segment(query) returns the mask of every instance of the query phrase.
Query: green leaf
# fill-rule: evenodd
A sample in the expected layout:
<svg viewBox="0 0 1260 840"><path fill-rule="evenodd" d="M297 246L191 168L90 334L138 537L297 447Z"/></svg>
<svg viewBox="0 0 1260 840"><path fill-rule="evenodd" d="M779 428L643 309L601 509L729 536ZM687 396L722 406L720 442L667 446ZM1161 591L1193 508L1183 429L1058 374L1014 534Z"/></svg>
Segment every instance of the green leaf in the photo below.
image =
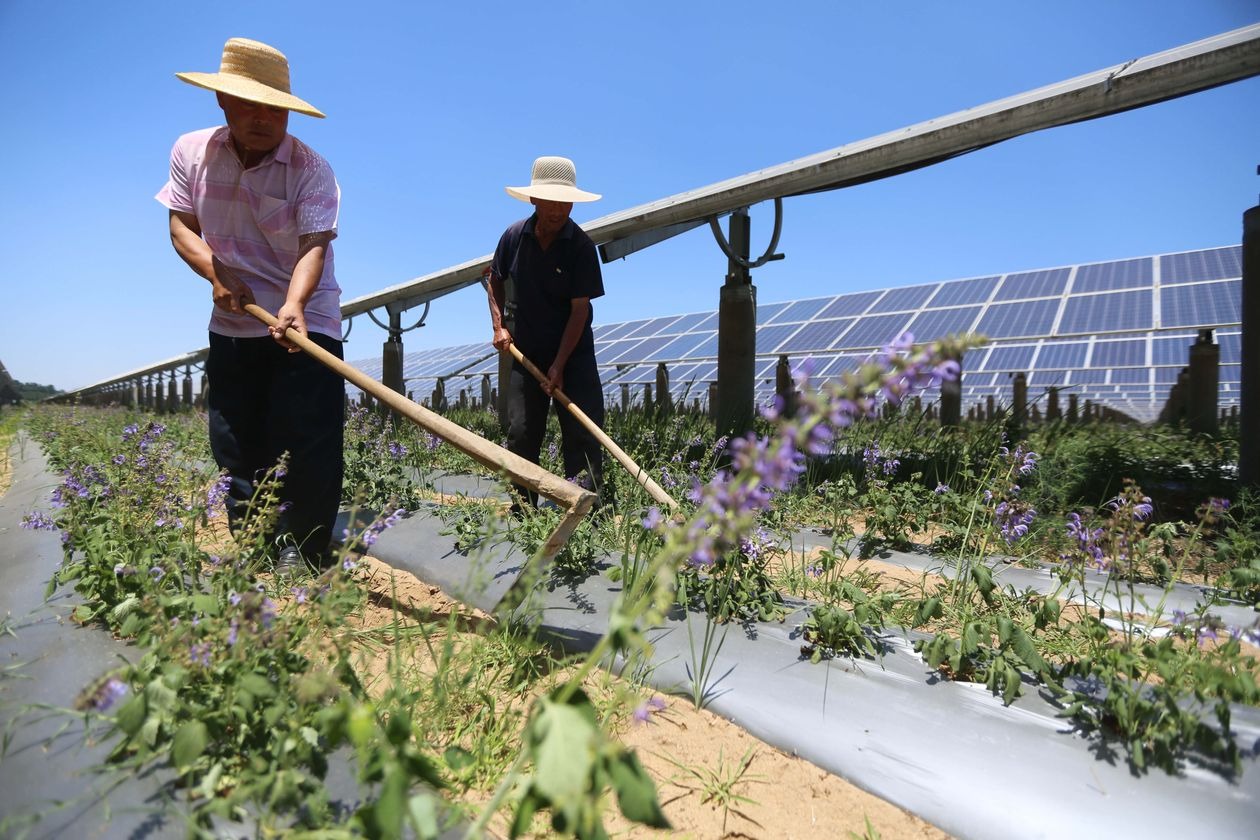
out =
<svg viewBox="0 0 1260 840"><path fill-rule="evenodd" d="M626 751L608 761L608 770L621 812L629 819L656 828L667 828L671 827L660 806L655 785L638 760L635 753Z"/></svg>
<svg viewBox="0 0 1260 840"><path fill-rule="evenodd" d="M238 684L243 689L258 698L269 698L275 695L276 690L274 684L268 679L261 674L253 673L248 673L241 676Z"/></svg>
<svg viewBox="0 0 1260 840"><path fill-rule="evenodd" d="M576 691L567 703L560 703L549 697L539 701L539 709L530 727L531 752L535 763L533 787L551 805L561 804L577 797L587 789L599 740L599 732L593 708L584 694Z"/></svg>
<svg viewBox="0 0 1260 840"><path fill-rule="evenodd" d="M200 720L186 722L176 733L172 742L171 753L172 759L176 767L181 769L190 765L205 752L208 741L208 733L206 725Z"/></svg>
<svg viewBox="0 0 1260 840"><path fill-rule="evenodd" d="M427 794L415 794L408 800L408 811L413 829L420 840L427 840L438 836L438 828L437 809L434 797Z"/></svg>
<svg viewBox="0 0 1260 840"><path fill-rule="evenodd" d="M115 718L118 728L129 737L134 736L143 724L147 713L147 704L144 695L134 695L119 708Z"/></svg>

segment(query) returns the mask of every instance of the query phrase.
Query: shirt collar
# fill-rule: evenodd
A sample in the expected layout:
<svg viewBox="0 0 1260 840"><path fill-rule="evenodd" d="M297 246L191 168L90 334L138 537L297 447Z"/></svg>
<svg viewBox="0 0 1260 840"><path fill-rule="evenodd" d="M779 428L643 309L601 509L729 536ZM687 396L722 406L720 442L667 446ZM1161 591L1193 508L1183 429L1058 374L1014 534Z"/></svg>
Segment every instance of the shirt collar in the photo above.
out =
<svg viewBox="0 0 1260 840"><path fill-rule="evenodd" d="M293 137L286 132L285 136L277 147L258 164L254 168L274 162L288 165L291 159L293 144ZM214 141L235 158L235 154L230 145L230 129L226 126L222 126L214 135Z"/></svg>
<svg viewBox="0 0 1260 840"><path fill-rule="evenodd" d="M572 218L568 218L556 238L565 239L571 239L576 225ZM524 226L523 232L533 236L538 214L536 212L529 217ZM286 140L290 139L286 134Z"/></svg>

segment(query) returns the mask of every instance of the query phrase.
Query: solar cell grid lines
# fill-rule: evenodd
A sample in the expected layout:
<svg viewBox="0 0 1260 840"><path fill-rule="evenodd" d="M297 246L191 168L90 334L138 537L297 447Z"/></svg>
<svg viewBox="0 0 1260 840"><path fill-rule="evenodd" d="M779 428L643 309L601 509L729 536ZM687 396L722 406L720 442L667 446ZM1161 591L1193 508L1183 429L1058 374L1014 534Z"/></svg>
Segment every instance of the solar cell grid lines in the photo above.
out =
<svg viewBox="0 0 1260 840"><path fill-rule="evenodd" d="M1071 268L1056 268L1006 275L994 298L995 301L1008 301L1061 295L1064 292Z"/></svg>
<svg viewBox="0 0 1260 840"><path fill-rule="evenodd" d="M1058 330L1059 334L1071 334L1092 333L1130 329L1150 329L1153 325L1152 301L1154 296L1150 289L1135 290L1088 295L1072 295L1067 300Z"/></svg>
<svg viewBox="0 0 1260 840"><path fill-rule="evenodd" d="M1241 283L1237 280L1172 286L1161 291L1161 326L1168 327L1204 326L1239 323L1241 318Z"/></svg>
<svg viewBox="0 0 1260 840"><path fill-rule="evenodd" d="M776 314L766 320L765 324L781 324L808 321L818 316L821 311L835 299L828 297L798 301L783 308Z"/></svg>
<svg viewBox="0 0 1260 840"><path fill-rule="evenodd" d="M1049 335L1062 302L1060 298L1013 303L990 304L976 328L978 333L995 338L1028 337Z"/></svg>
<svg viewBox="0 0 1260 840"><path fill-rule="evenodd" d="M867 310L871 313L886 313L917 310L930 298L937 289L940 284L932 284L892 289L887 290L883 296Z"/></svg>
<svg viewBox="0 0 1260 840"><path fill-rule="evenodd" d="M1073 294L1092 292L1110 291L1147 286L1151 286L1153 282L1153 261L1150 257L1112 262L1082 265L1078 267L1071 290Z"/></svg>
<svg viewBox="0 0 1260 840"><path fill-rule="evenodd" d="M941 307L984 303L988 301L1001 278L997 276L991 276L951 282L942 284L935 295L929 300L929 305L933 307Z"/></svg>
<svg viewBox="0 0 1260 840"><path fill-rule="evenodd" d="M1226 247L1163 255L1159 259L1160 264L1161 284L1166 285L1241 277L1241 246L1227 246Z"/></svg>

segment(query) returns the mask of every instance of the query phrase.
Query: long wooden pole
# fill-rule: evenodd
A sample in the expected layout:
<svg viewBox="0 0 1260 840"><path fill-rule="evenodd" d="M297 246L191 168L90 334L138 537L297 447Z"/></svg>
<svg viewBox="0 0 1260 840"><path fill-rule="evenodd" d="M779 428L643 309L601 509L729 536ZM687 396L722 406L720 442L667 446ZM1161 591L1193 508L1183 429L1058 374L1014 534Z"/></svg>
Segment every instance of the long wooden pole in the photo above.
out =
<svg viewBox="0 0 1260 840"><path fill-rule="evenodd" d="M421 427L441 437L492 471L508 475L512 480L561 505L568 513L544 548L544 557L552 557L570 536L577 523L592 507L596 499L594 494L491 442L418 404L353 367L294 330L288 328L284 336L302 350L384 404ZM278 320L264 309L254 304L247 304L243 307L251 315L268 326L277 326Z"/></svg>
<svg viewBox="0 0 1260 840"><path fill-rule="evenodd" d="M552 396L566 408L625 468L655 500L671 509L677 508L677 502L667 493L573 402L559 388L551 390ZM549 383L548 377L539 369L513 344L509 344L509 352L520 363L541 383Z"/></svg>

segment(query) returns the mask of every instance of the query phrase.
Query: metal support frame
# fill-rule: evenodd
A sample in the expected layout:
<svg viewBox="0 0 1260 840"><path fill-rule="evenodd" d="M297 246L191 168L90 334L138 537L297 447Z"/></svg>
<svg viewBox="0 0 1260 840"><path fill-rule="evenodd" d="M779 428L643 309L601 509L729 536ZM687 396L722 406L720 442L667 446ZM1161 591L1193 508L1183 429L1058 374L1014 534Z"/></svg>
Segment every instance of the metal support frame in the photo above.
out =
<svg viewBox="0 0 1260 840"><path fill-rule="evenodd" d="M382 323L370 309L367 313L370 319L389 333L383 345L382 354L382 382L388 387L400 394L406 394L403 372L403 361L404 351L402 339L403 333L411 331L424 325L429 312L431 301L424 301L424 311L416 322L409 327L401 327L401 314L415 302L411 300L401 300L388 303L385 307L389 317L388 324Z"/></svg>

